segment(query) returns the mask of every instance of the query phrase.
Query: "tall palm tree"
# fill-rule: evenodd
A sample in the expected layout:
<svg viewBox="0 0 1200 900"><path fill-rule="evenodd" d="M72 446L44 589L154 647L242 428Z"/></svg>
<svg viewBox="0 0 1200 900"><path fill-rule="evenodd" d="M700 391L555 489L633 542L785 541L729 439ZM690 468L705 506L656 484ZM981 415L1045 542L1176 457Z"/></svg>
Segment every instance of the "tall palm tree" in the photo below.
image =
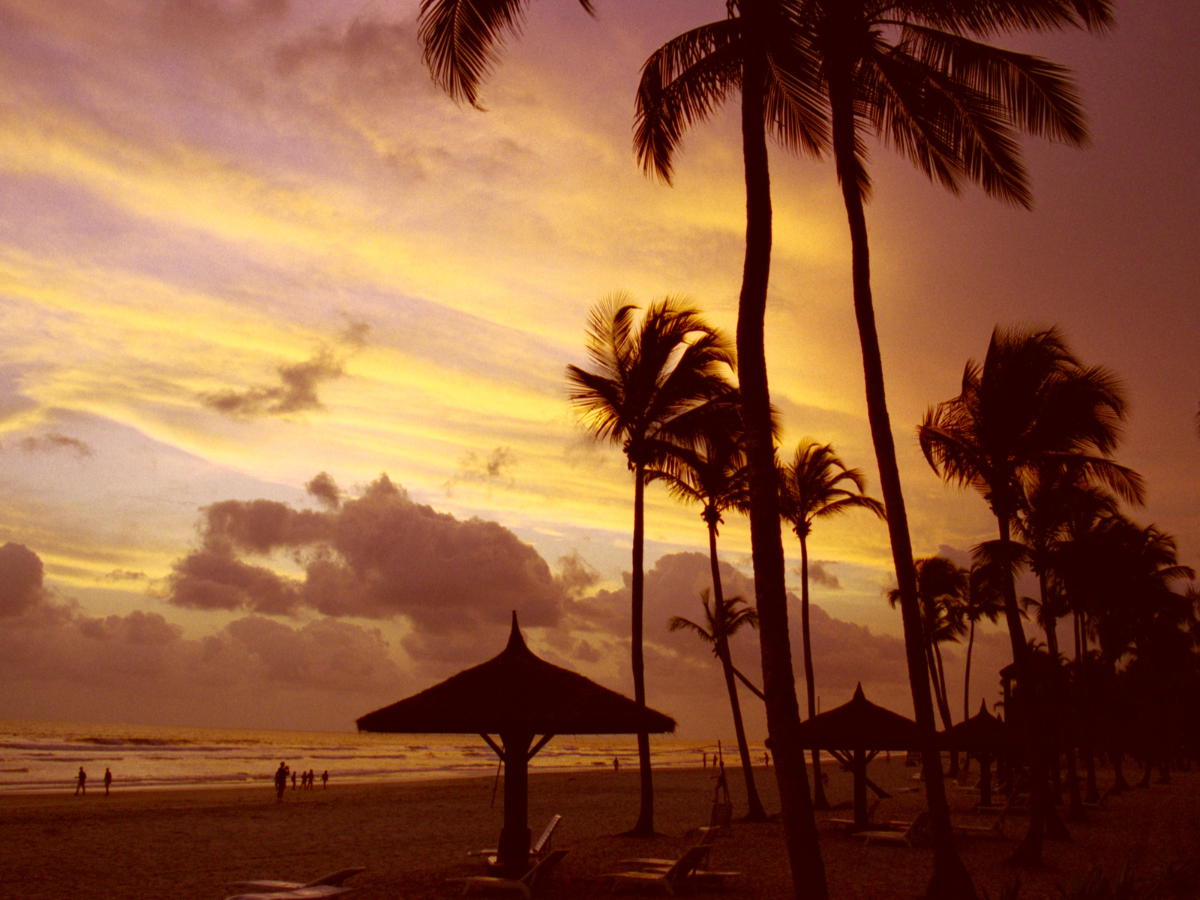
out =
<svg viewBox="0 0 1200 900"><path fill-rule="evenodd" d="M758 622L756 611L739 596L726 599L719 595L711 605L709 590L703 590L700 596L704 611L703 624L678 616L671 617L668 626L670 631L690 630L711 646L713 653L721 662L734 720L735 732L745 774L750 810L747 821L768 821L754 786L752 770L735 680L735 674L728 640L744 626L757 628Z"/></svg>
<svg viewBox="0 0 1200 900"><path fill-rule="evenodd" d="M786 844L796 897L825 900L828 891L805 769L787 618L786 587L770 397L767 378L764 329L772 240L772 209L767 142L768 132L788 149L817 153L827 144L825 119L819 108L813 69L791 26L796 4L790 0L730 0L727 18L681 34L656 51L645 63L636 101L635 149L646 171L670 182L674 154L689 127L705 120L719 105L739 91L743 165L746 193L746 243L738 310L737 343L751 506L750 524L765 702Z"/></svg>
<svg viewBox="0 0 1200 900"><path fill-rule="evenodd" d="M964 720L970 717L971 702L970 697L970 679L972 658L976 627L979 622L985 619L992 623L996 622L1003 611L1003 594L998 584L994 567L989 567L986 562L977 557L973 562L968 574L968 588L963 613L968 625L968 640L964 676Z"/></svg>
<svg viewBox="0 0 1200 900"><path fill-rule="evenodd" d="M671 298L653 302L638 320L637 307L624 294L616 294L594 307L587 323L587 347L592 369L568 365L569 398L595 439L621 443L634 477L634 516L631 589L632 599L632 661L635 701L644 706L643 619L644 493L647 469L662 457L668 438L687 439L678 433L681 425L693 420L683 415L729 389L726 376L736 364L733 351L723 334L709 326L695 309ZM648 735L638 734L641 781L641 809L632 834L653 835L653 792Z"/></svg>
<svg viewBox="0 0 1200 900"><path fill-rule="evenodd" d="M670 623L671 631L688 626L712 644L714 653L722 661L734 716L735 731L745 779L749 811L747 821L766 821L767 817L757 793L750 754L744 731L734 678L735 672L728 650L727 638L744 623L757 628L757 613L749 607L735 615L735 608L742 598L725 601L717 553L717 538L723 512L732 509L742 512L748 511L747 469L742 447L740 406L734 389L682 415L699 420L697 424L688 424L683 430L691 439L685 444L669 442L664 455L648 473L648 480L663 482L672 495L683 502L700 504L702 517L707 527L714 601L710 609L707 591L702 596L708 630L675 616Z"/></svg>
<svg viewBox="0 0 1200 900"><path fill-rule="evenodd" d="M1126 411L1119 381L1103 368L1084 366L1071 352L1057 329L1025 331L996 328L982 366L971 359L964 369L961 394L929 410L917 432L921 447L932 468L946 480L977 489L989 504L998 522L999 544L1005 557L1010 559L1014 519L1025 506L1027 487L1035 472L1056 466L1087 482L1105 484L1132 501L1141 501L1141 476L1111 460ZM1053 825L1055 813L1044 795L1041 754L1034 754L1032 773L1037 793L1028 834L1013 858L1018 863L1039 864L1047 818ZM1018 681L1024 676L1029 696L1036 696L1013 578L1003 581L1005 613ZM1026 717L1026 730L1032 740L1043 726Z"/></svg>
<svg viewBox="0 0 1200 900"><path fill-rule="evenodd" d="M809 567L807 542L814 520L828 518L856 509L867 509L882 519L886 518L883 504L864 493L866 486L865 477L858 468L848 469L830 445L804 439L798 445L791 463L780 470L780 505L783 519L791 524L801 546L801 614L803 651L809 719L816 715L815 686L809 615ZM819 750L813 748L812 755L814 794L814 807L828 810L829 804L824 792L821 776Z"/></svg>

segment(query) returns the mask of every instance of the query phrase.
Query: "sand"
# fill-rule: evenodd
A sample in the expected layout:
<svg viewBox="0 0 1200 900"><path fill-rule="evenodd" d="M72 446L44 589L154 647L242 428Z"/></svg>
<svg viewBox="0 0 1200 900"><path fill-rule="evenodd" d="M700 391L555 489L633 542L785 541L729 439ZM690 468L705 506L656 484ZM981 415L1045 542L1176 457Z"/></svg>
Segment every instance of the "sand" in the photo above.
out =
<svg viewBox="0 0 1200 900"><path fill-rule="evenodd" d="M493 809L491 778L383 785L339 785L335 776L327 790L290 791L278 805L269 786L228 790L170 791L90 791L84 799L70 794L2 797L0 805L0 897L39 900L113 900L156 897L220 900L231 893L228 882L256 878L306 880L352 864L368 868L353 880L358 900L454 897L461 891L446 879L481 872L466 851L494 845L501 823L502 788ZM553 845L571 850L547 884L549 898L611 897L609 880L600 877L628 856L673 856L681 850L696 827L707 823L712 795L711 769L656 771L656 826L662 836L641 840L614 836L632 826L637 811L638 777L635 769L602 770L570 774L533 774L530 789L530 822L535 838L552 813L564 816ZM1043 870L1021 872L1021 899L1061 897L1058 887L1070 888L1096 863L1112 878L1124 867L1150 878L1172 860L1200 859L1200 773L1180 773L1170 783L1111 797L1107 810L1092 813L1088 822L1071 824L1072 843L1047 843ZM819 813L820 839L832 898L920 897L932 869L931 850L872 846L821 823L829 814ZM717 842L711 865L743 872L720 896L769 898L789 896L790 878L780 825L735 823L732 836ZM996 899L1017 873L1001 866L1015 840L961 839L959 848L978 888ZM916 787L900 756L871 764L871 778L890 790ZM881 819L910 819L925 805L922 791L899 792L878 809ZM951 790L955 821L990 821L969 812L975 796L966 790ZM755 775L768 811L779 810L773 770L758 768ZM829 791L832 802L851 797L849 775L833 766ZM736 815L745 811L740 769L729 768ZM1026 822L1017 818L1007 830L1010 835L1023 836ZM1101 772L1100 786L1110 783L1111 773Z"/></svg>

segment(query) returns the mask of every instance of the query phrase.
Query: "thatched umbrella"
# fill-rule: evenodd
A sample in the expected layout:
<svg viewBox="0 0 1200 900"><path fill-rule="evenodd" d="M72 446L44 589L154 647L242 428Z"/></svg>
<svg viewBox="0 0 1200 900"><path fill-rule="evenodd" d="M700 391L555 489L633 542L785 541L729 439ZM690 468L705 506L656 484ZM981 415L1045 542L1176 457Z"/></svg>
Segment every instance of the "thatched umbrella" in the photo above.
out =
<svg viewBox="0 0 1200 900"><path fill-rule="evenodd" d="M940 745L945 749L964 750L979 759L982 770L980 785L981 794L980 805L991 806L991 762L996 755L1012 749L1012 738L1009 729L1005 722L987 712L986 701L981 701L980 712L939 734Z"/></svg>
<svg viewBox="0 0 1200 900"><path fill-rule="evenodd" d="M509 642L501 654L406 699L363 716L356 721L360 731L400 733L479 734L503 761L505 772L504 824L498 846L499 866L517 878L527 869L530 832L527 823L527 762L556 734L613 734L674 732L675 720L593 682L583 676L540 659L528 649L520 633L514 611ZM491 734L499 735L499 745Z"/></svg>
<svg viewBox="0 0 1200 900"><path fill-rule="evenodd" d="M802 723L799 730L802 748L828 751L852 771L854 779L854 809L855 829L868 826L866 810L866 792L868 786L884 799L890 795L866 777L866 765L882 750L919 748L919 737L916 722L866 700L860 682L850 702L813 717Z"/></svg>

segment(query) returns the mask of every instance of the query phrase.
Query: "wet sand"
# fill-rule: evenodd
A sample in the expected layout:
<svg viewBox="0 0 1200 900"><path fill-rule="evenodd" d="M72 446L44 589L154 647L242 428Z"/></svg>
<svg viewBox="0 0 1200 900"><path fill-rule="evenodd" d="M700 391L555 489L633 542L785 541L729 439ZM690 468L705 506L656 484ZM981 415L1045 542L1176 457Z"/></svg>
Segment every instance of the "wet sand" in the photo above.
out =
<svg viewBox="0 0 1200 900"><path fill-rule="evenodd" d="M368 869L351 881L360 900L454 897L462 890L446 879L482 871L466 851L494 845L501 826L503 787L491 808L492 778L382 785L338 785L335 773L327 790L289 791L278 805L270 786L228 790L122 792L118 781L111 797L94 790L77 799L68 787L59 795L0 797L0 896L36 900L114 900L155 897L219 900L233 893L228 882L258 878L307 880L350 865ZM609 880L601 877L629 856L673 856L688 844L689 834L708 821L713 789L711 769L656 771L656 839L618 838L637 816L638 774L633 768L568 774L533 774L530 785L530 824L535 839L552 813L564 816L553 845L571 850L547 884L549 898L611 897ZM1143 877L1154 876L1171 860L1200 859L1200 773L1173 774L1172 783L1111 797L1106 810L1091 813L1086 823L1071 823L1072 843L1046 843L1044 869L1021 872L1021 900L1060 897L1059 886L1070 888L1096 863L1112 878L1126 866ZM850 900L921 896L932 868L931 850L870 846L823 823L841 812L817 814L831 897ZM775 898L790 894L790 877L780 824L734 824L732 836L717 842L710 865L743 873L718 896ZM1027 827L1027 819L1012 819L1006 830L1013 840L961 838L959 848L978 888L996 899L1017 873L1001 865ZM924 794L900 756L871 763L870 777L895 795L880 805L877 818L909 820L924 807ZM990 818L971 814L974 793L950 787L954 821L990 824ZM779 811L773 769L757 768L756 777L767 811ZM851 799L849 774L828 766L832 802ZM737 816L745 812L741 769L728 768ZM1100 772L1101 789L1111 783L1111 771Z"/></svg>

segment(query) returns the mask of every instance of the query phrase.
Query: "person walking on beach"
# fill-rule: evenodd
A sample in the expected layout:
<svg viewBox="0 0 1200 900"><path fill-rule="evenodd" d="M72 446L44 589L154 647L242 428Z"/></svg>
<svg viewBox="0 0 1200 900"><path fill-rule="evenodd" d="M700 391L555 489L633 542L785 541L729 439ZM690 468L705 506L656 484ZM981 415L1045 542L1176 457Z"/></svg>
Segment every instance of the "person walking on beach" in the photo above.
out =
<svg viewBox="0 0 1200 900"><path fill-rule="evenodd" d="M277 803L281 801L286 788L288 775L288 768L282 760L275 774L275 785L277 797Z"/></svg>
<svg viewBox="0 0 1200 900"><path fill-rule="evenodd" d="M86 782L87 776L82 766L80 766L77 777L75 796L86 795Z"/></svg>
<svg viewBox="0 0 1200 900"><path fill-rule="evenodd" d="M327 789L327 783L329 778L329 774L327 770L324 770L322 776L323 789Z"/></svg>
<svg viewBox="0 0 1200 900"><path fill-rule="evenodd" d="M105 791L105 795L109 797L110 788L113 778L110 770L107 766L103 780Z"/></svg>

